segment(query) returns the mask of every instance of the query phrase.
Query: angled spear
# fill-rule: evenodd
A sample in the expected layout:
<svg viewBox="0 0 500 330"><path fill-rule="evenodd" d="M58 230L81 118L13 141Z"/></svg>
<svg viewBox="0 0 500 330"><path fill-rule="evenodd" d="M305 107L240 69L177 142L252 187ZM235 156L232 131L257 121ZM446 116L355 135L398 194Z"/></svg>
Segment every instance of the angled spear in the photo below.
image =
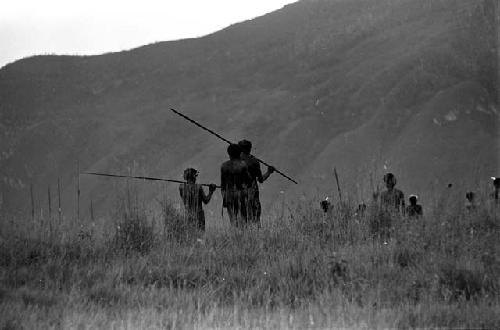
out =
<svg viewBox="0 0 500 330"><path fill-rule="evenodd" d="M200 124L194 120L176 110L172 108L171 107L171 111L190 122L215 136L221 140L229 144L233 144L232 142L210 129ZM276 172L293 183L298 184L298 182L293 179L277 169L275 169ZM269 167L271 165L260 159L254 156L255 159L259 162Z"/></svg>
<svg viewBox="0 0 500 330"><path fill-rule="evenodd" d="M340 186L338 174L336 169L334 166L334 174L336 181L337 186L339 195L339 199L341 203L342 201L342 197L341 188Z"/></svg>
<svg viewBox="0 0 500 330"><path fill-rule="evenodd" d="M84 172L80 174L109 177L124 178L129 178L145 180L152 181L161 181L165 182L182 183L187 183L189 182L178 180L168 179L151 177L141 176L135 176L121 175L104 173L90 172ZM209 187L211 185L209 184L200 184L200 185ZM220 185L215 187L220 188Z"/></svg>

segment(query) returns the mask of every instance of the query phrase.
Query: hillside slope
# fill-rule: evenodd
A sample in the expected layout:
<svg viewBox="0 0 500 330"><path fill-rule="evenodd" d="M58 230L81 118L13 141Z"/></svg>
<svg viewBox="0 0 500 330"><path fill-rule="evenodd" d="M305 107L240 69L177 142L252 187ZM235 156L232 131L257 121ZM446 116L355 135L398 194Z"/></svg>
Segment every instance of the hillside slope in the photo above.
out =
<svg viewBox="0 0 500 330"><path fill-rule="evenodd" d="M265 208L280 198L280 190L300 194L331 194L333 186L332 167L338 167L344 188L361 200L370 196L369 175L378 180L385 167L395 172L406 191L424 195L443 182L462 180L473 172L484 177L498 173L498 107L494 97L498 87L495 77L495 39L491 0L472 2L465 0L378 0L304 0L267 15L235 25L203 38L159 43L124 52L84 57L56 56L37 56L10 64L0 70L0 149L2 210L25 210L29 202L29 185L33 182L38 207L45 205L47 186L62 178L65 214L71 214L74 209L77 159L82 170L88 170L179 178L187 165L201 169L200 181L219 181L219 164L226 159L224 144L171 113L169 107L178 108L231 140L250 139L254 144L254 153L302 182L296 187L275 174L262 188ZM124 183L81 176L82 204L85 213L92 198L97 213L106 214ZM141 184L141 188L151 200L165 189L157 184ZM220 197L209 206L212 215L220 213ZM177 197L176 186L168 186L167 193L173 200Z"/></svg>

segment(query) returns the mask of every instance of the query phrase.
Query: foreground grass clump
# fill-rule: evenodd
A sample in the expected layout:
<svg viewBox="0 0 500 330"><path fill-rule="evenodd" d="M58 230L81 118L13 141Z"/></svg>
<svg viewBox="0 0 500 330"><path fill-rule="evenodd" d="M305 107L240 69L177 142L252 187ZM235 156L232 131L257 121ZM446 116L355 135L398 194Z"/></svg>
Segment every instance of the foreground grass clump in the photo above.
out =
<svg viewBox="0 0 500 330"><path fill-rule="evenodd" d="M290 217L275 221L263 228L211 230L204 234L185 223L173 208L164 205L163 220L155 223L149 221L140 207L129 213L123 212L109 232L98 239L84 228L65 240L59 238L9 234L3 229L1 242L0 307L2 327L62 327L67 328L106 327L172 328L183 327L281 327L292 328L325 327L479 327L500 328L500 243L498 239L500 232L498 210L485 204L479 209L470 212L455 205L419 220L393 218L390 238L380 239L373 227L379 216L378 210L372 208L364 215L355 214L347 204L328 215L319 212L307 205L298 206Z"/></svg>

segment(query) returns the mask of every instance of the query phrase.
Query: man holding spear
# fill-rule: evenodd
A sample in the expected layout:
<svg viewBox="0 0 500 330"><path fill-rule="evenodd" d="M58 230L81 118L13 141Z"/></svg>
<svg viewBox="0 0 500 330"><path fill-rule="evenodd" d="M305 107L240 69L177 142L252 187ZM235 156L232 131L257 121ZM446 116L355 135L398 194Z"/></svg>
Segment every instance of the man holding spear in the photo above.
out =
<svg viewBox="0 0 500 330"><path fill-rule="evenodd" d="M170 179L152 177L142 176L134 176L92 172L84 172L80 174L99 176L104 177L121 178L136 179L148 181L154 181L179 183L179 192L183 202L186 211L186 215L189 221L196 224L199 229L205 230L205 215L202 207L202 203L206 204L210 201L214 191L219 187L214 184L197 184L196 180L198 173L197 169L189 168L184 171L184 177L185 181ZM206 196L202 186L209 186L209 194Z"/></svg>
<svg viewBox="0 0 500 330"><path fill-rule="evenodd" d="M266 173L262 174L260 164L252 154L251 156L252 143L247 140L238 141L238 145L241 150L241 158L247 165L252 181L248 191L248 220L252 223L260 225L261 207L258 183L263 183L275 170L273 166L268 166Z"/></svg>
<svg viewBox="0 0 500 330"><path fill-rule="evenodd" d="M206 195L201 185L195 183L199 172L193 168L188 168L184 170L184 178L187 182L179 184L179 192L185 208L185 215L189 223L196 224L197 228L205 232L205 216L202 204L208 204L216 188L216 184L209 184L209 193Z"/></svg>
<svg viewBox="0 0 500 330"><path fill-rule="evenodd" d="M275 172L293 183L298 184L294 179L254 155L250 155L251 148L251 144L244 145L245 152L241 153L241 147L237 144L235 144L214 131L206 127L171 107L172 112L228 144L228 152L230 159L221 165L221 182L223 197L223 207L227 208L230 218L232 224L239 225L238 217L246 223L249 216L252 221L256 221L260 215L260 204L255 203L258 199L258 193L255 199L255 195L249 196L248 193L257 190L251 190L252 182L256 180L262 183L271 173ZM253 164L260 163L268 167L268 171L263 175L261 182L259 175L252 177L249 168L250 167L245 161L241 159L241 154L245 157L247 161Z"/></svg>

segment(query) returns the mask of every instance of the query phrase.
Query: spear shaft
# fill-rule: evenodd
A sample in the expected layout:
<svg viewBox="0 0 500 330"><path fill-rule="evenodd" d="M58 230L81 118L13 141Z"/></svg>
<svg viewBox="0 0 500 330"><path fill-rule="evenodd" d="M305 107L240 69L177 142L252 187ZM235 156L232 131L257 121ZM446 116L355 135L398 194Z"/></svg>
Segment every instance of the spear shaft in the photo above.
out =
<svg viewBox="0 0 500 330"><path fill-rule="evenodd" d="M334 166L334 173L337 185L339 195L339 199L341 203L342 201L342 197L341 188L340 186L338 174L336 169Z"/></svg>
<svg viewBox="0 0 500 330"><path fill-rule="evenodd" d="M181 183L185 183L187 184L189 182L178 180L168 179L151 177L141 176L135 176L121 175L104 173L88 172L84 172L81 174L100 176L110 177L123 178L129 178L145 180L152 181L161 181L166 182ZM211 185L209 184L200 184L200 185L209 187ZM215 187L220 188L220 185Z"/></svg>
<svg viewBox="0 0 500 330"><path fill-rule="evenodd" d="M172 108L171 107L171 111L190 122L204 130L219 138L221 140L229 144L233 144L232 142L210 129L200 124L194 120L176 110ZM298 184L298 182L293 179L285 174L279 170L275 168L275 171L282 176L292 182L296 184ZM254 156L253 156L257 161L269 167L271 165L260 159Z"/></svg>

